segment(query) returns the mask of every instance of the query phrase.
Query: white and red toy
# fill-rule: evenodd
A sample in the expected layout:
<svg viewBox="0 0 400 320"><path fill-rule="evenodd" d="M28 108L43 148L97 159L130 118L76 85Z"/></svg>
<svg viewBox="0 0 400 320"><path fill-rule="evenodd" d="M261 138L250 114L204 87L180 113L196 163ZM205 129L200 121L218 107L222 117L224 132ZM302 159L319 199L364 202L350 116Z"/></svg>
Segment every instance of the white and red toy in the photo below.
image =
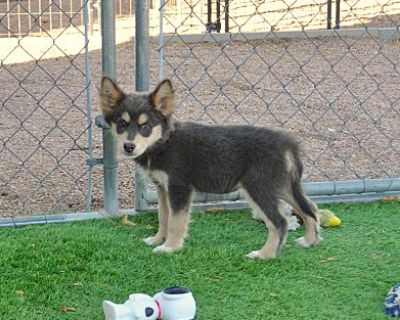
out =
<svg viewBox="0 0 400 320"><path fill-rule="evenodd" d="M170 287L158 293L152 297L145 294L131 294L126 302L122 304L116 304L110 301L103 301L103 308L106 320L154 320L158 319L167 320L190 320L194 319L196 311L196 305L192 294L188 289L181 287Z"/></svg>

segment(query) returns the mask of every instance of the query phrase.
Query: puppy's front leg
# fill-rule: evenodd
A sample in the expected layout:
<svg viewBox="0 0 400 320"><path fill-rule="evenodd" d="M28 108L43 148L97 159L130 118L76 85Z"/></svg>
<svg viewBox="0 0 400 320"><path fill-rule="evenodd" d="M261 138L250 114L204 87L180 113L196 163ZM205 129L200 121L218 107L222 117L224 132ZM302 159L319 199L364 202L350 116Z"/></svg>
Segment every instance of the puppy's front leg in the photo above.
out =
<svg viewBox="0 0 400 320"><path fill-rule="evenodd" d="M160 245L166 240L167 236L168 223L169 211L169 205L168 194L166 190L162 187L157 187L157 191L159 204L158 217L159 224L158 231L155 236L143 239L144 242L149 245Z"/></svg>
<svg viewBox="0 0 400 320"><path fill-rule="evenodd" d="M152 250L157 253L161 252L166 253L177 251L183 248L185 238L187 234L189 221L190 221L190 211L191 191L189 187L175 186L169 186L168 191L168 197L170 205L170 208L168 220L167 234L166 241L161 245Z"/></svg>

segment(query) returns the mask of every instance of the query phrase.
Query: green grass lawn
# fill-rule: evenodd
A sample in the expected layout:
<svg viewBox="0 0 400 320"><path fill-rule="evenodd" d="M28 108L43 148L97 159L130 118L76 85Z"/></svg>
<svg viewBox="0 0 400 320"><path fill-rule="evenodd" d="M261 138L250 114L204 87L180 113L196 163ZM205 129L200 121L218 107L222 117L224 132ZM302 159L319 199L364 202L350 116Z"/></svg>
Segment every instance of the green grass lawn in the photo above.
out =
<svg viewBox="0 0 400 320"><path fill-rule="evenodd" d="M400 202L391 201L366 204L347 204L330 206L343 221L339 228L322 230L324 241L317 247L309 249L300 248L294 244L294 239L304 234L304 228L290 233L287 243L278 258L268 261L250 260L244 257L248 252L259 248L264 244L267 234L265 227L251 219L248 211L198 214L193 214L189 238L184 251L170 255L156 255L139 239L155 232L157 227L156 213L130 218L139 224L132 228L121 225L118 220L102 220L16 228L0 229L0 320L69 319L104 319L101 306L102 300L107 299L120 303L126 300L129 294L137 292L153 294L166 287L173 285L185 286L193 291L197 304L197 320L270 319L358 319L362 320L393 319L384 315L382 305L389 288L400 281Z"/></svg>

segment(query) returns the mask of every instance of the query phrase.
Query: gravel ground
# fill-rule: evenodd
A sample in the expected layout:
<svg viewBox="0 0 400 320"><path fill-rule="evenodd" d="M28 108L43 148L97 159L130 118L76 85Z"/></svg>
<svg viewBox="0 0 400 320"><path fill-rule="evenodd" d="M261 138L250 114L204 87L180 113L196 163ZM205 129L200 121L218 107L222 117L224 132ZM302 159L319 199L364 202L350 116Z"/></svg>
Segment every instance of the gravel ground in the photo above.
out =
<svg viewBox="0 0 400 320"><path fill-rule="evenodd" d="M172 78L178 99L176 113L177 118L209 123L230 124L247 123L260 126L282 127L293 132L302 143L308 182L341 179L379 178L400 176L398 162L400 150L400 43L374 39L334 38L320 38L311 40L288 39L223 43L199 43L195 44L171 43L164 46L165 62L165 77ZM0 214L4 216L48 212L84 210L88 175L87 157L88 147L84 71L84 56L78 55L72 59L58 58L25 63L5 65L0 68L0 128ZM117 77L121 87L128 91L134 90L134 43L128 42L117 46ZM132 163L123 161L120 165L119 186L121 207L133 207L134 169ZM101 51L90 51L92 84L91 89L93 115L98 113L97 87L101 77ZM96 209L102 207L102 168L98 166L93 169L93 204ZM151 43L151 86L155 85L158 78L156 43ZM93 145L95 157L101 157L101 130L93 127Z"/></svg>

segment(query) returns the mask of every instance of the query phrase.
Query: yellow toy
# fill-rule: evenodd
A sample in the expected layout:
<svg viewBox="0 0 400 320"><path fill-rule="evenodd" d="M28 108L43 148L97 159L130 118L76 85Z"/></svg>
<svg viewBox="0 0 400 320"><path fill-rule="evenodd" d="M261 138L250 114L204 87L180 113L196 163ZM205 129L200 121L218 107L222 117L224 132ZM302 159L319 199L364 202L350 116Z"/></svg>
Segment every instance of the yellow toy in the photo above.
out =
<svg viewBox="0 0 400 320"><path fill-rule="evenodd" d="M327 209L319 209L318 211L320 218L320 225L323 227L335 227L340 225L341 223L341 221L331 210Z"/></svg>

